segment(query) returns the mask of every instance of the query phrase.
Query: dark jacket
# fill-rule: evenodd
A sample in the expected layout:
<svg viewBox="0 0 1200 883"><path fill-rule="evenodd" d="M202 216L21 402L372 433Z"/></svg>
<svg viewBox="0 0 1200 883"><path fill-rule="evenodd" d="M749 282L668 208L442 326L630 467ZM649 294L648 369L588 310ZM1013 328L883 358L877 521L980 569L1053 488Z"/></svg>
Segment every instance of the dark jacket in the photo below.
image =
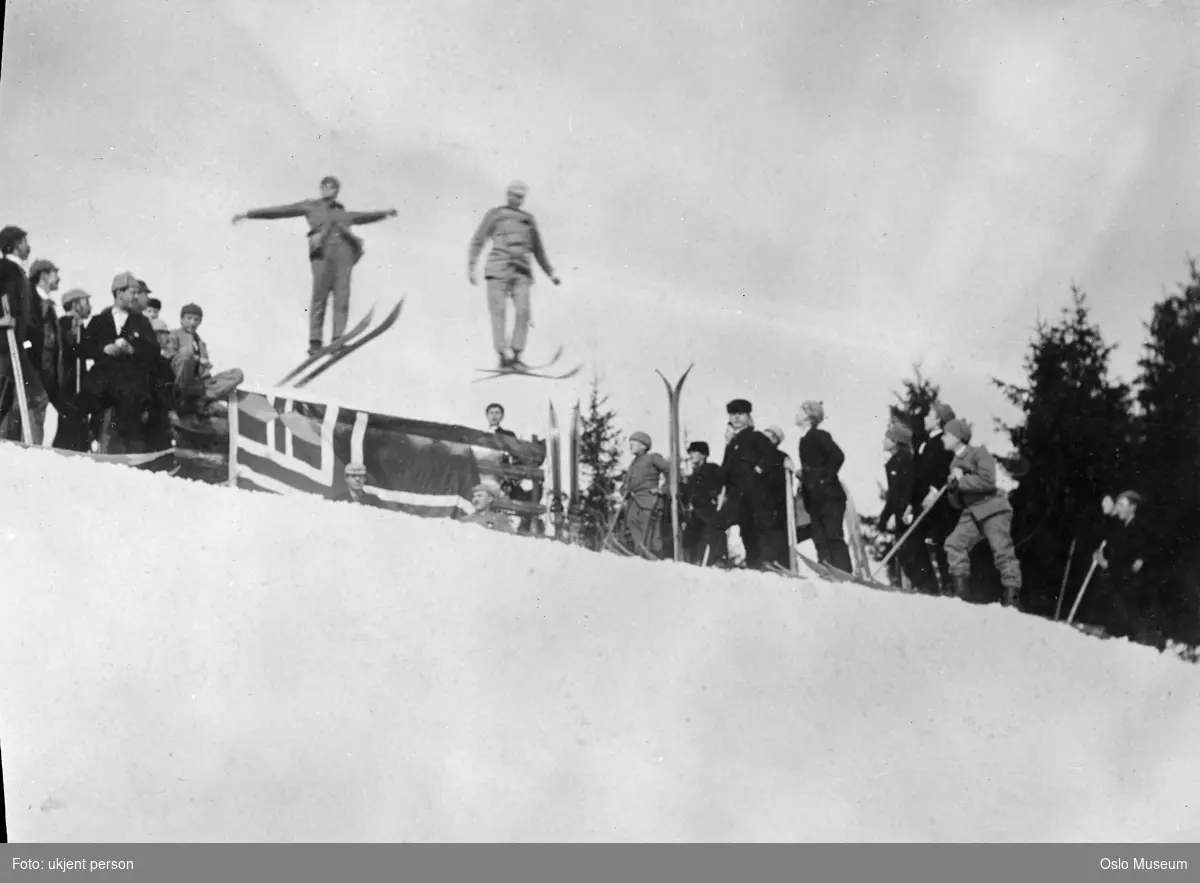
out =
<svg viewBox="0 0 1200 883"><path fill-rule="evenodd" d="M347 211L339 201L317 198L286 205L255 209L246 213L246 218L268 220L304 217L309 224L308 239L310 259L316 260L324 256L324 247L338 241L345 242L353 251L355 264L361 258L365 250L362 240L349 229L353 225L375 223L388 217L388 211Z"/></svg>
<svg viewBox="0 0 1200 883"><path fill-rule="evenodd" d="M52 401L57 400L61 381L60 358L61 345L59 319L56 306L50 298L38 297L39 303L38 307L42 320L42 335L43 343L40 360L40 366L43 384Z"/></svg>
<svg viewBox="0 0 1200 883"><path fill-rule="evenodd" d="M811 510L819 508L821 504L847 501L845 491L841 484L839 473L845 459L843 452L827 431L814 427L801 438L799 444L799 455L801 463L801 484L806 506Z"/></svg>
<svg viewBox="0 0 1200 883"><path fill-rule="evenodd" d="M141 313L130 312L119 336L112 313L112 307L107 307L92 319L86 329L80 350L83 358L94 360L94 365L87 375L85 383L95 394L108 393L114 396L151 396L161 354L156 334L149 320ZM103 351L119 338L127 340L133 347L133 353L110 356Z"/></svg>
<svg viewBox="0 0 1200 883"><path fill-rule="evenodd" d="M1148 544L1145 529L1145 519L1139 515L1135 515L1128 525L1116 517L1111 517L1105 531L1105 557L1108 563L1108 573L1121 582L1128 582L1134 575L1132 567L1135 561L1142 560L1144 564L1148 553Z"/></svg>
<svg viewBox="0 0 1200 883"><path fill-rule="evenodd" d="M923 508L923 502L930 490L944 487L949 475L953 453L947 450L943 442L943 433L939 433L929 437L917 451L914 464L915 474L911 502L915 510Z"/></svg>
<svg viewBox="0 0 1200 883"><path fill-rule="evenodd" d="M10 313L16 320L16 336L19 347L29 344L25 349L34 367L40 371L44 337L41 312L38 299L30 284L24 269L16 262L6 257L0 257L0 295L7 295ZM5 334L0 340L0 357L7 359L11 358Z"/></svg>
<svg viewBox="0 0 1200 883"><path fill-rule="evenodd" d="M898 532L902 526L902 516L913 500L913 487L916 479L913 453L907 446L899 447L885 465L887 480L887 494L885 506L879 517L879 527L887 529L889 519L895 519L895 527Z"/></svg>
<svg viewBox="0 0 1200 883"><path fill-rule="evenodd" d="M952 460L951 469L960 468L965 473L961 479L949 478L950 488L948 495L952 506L957 509L967 509L977 520L981 521L998 514L1013 512L1006 494L999 490L995 481L995 459L985 447L964 445Z"/></svg>
<svg viewBox="0 0 1200 883"><path fill-rule="evenodd" d="M81 371L86 373L86 364L81 365L79 361L83 359L81 346L83 335L85 330L81 321L77 329L75 315L71 313L58 319L60 345L59 380L61 394L68 397L76 394L76 379L82 380Z"/></svg>
<svg viewBox="0 0 1200 883"><path fill-rule="evenodd" d="M748 426L735 435L726 446L722 466L726 490L731 494L757 493L762 486L762 471L770 469L779 451L768 436Z"/></svg>
<svg viewBox="0 0 1200 883"><path fill-rule="evenodd" d="M725 476L720 466L711 462L705 462L685 479L681 491L684 504L695 511L715 511L724 483Z"/></svg>

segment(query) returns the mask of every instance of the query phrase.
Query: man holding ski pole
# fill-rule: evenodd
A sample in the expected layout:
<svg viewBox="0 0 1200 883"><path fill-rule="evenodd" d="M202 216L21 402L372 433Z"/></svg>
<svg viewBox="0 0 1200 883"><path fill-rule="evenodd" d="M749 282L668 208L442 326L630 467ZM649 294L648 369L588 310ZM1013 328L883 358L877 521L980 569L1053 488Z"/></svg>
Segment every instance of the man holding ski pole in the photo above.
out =
<svg viewBox="0 0 1200 883"><path fill-rule="evenodd" d="M351 272L364 253L363 241L350 230L350 226L373 223L397 216L395 208L383 211L349 211L337 200L341 184L336 177L328 176L321 181L321 197L286 205L251 210L232 218L235 225L246 219L280 219L304 217L310 227L307 235L313 282L310 311L309 356L322 347L326 306L331 293L333 298L332 340L336 341L344 333L349 311Z"/></svg>

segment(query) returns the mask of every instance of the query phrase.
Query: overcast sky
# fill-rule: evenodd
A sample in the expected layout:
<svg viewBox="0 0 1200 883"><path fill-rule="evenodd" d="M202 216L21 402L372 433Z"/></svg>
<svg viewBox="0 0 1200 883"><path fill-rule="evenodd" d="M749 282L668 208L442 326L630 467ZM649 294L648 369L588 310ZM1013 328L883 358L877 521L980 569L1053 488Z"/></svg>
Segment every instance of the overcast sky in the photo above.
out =
<svg viewBox="0 0 1200 883"><path fill-rule="evenodd" d="M726 400L749 397L759 426L782 424L795 455L797 404L816 397L849 458L844 474L862 511L875 512L884 456L879 446L890 395L917 360L986 443L1008 450L992 430L993 417L1013 418L988 378L1018 379L1034 323L1067 305L1072 281L1088 292L1098 321L1118 349L1117 371L1131 379L1153 301L1185 279L1187 254L1197 252L1200 6L1195 0L1052 2L846 0L659 3L534 0L513 4L394 0L187 2L180 0L9 0L4 37L0 163L4 218L29 230L34 257L51 257L63 270L63 288L84 287L105 307L112 274L128 266L149 282L173 326L184 302L204 305L204 333L217 367L242 366L250 383L274 383L304 355L310 279L302 220L229 224L235 212L315 196L322 175L339 175L348 209L399 209L400 217L361 229L368 251L354 273L352 314L409 297L398 329L313 385L314 392L400 415L479 426L489 400L503 401L515 431L542 433L547 400L565 412L597 371L625 432L643 428L666 450L666 399L656 367L673 379L694 361L681 409L689 434L720 450ZM483 289L466 284L466 246L474 228L515 176L524 180L562 286L537 278L529 361L539 362L559 345L589 367L577 382L469 382L494 361Z"/></svg>

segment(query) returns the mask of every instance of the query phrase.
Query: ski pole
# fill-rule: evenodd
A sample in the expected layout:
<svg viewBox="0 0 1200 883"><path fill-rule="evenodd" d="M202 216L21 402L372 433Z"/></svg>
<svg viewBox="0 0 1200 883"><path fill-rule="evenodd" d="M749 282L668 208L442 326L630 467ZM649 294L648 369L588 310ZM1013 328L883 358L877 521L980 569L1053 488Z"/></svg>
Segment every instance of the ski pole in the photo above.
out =
<svg viewBox="0 0 1200 883"><path fill-rule="evenodd" d="M789 570L794 574L798 574L798 559L796 547L796 527L794 485L794 470L788 466L785 470L786 504L786 516L788 536L788 562Z"/></svg>
<svg viewBox="0 0 1200 883"><path fill-rule="evenodd" d="M610 540L616 527L618 521L624 510L629 494L624 494L610 521L601 545L602 550L607 549Z"/></svg>
<svg viewBox="0 0 1200 883"><path fill-rule="evenodd" d="M1071 624L1090 581L1098 565L1100 556L1103 552L1106 545L1106 540L1101 544L1085 578L1084 582L1069 614L1066 623Z"/></svg>
<svg viewBox="0 0 1200 883"><path fill-rule="evenodd" d="M1076 539L1073 538L1070 548L1067 562L1057 602L1055 616L1055 622L1059 621L1065 590L1069 575L1074 552L1076 547Z"/></svg>
<svg viewBox="0 0 1200 883"><path fill-rule="evenodd" d="M899 550L923 519L933 508L947 489L944 485L937 493L933 502L923 508L922 511L883 559L875 572L871 575L871 579L875 580L891 559Z"/></svg>

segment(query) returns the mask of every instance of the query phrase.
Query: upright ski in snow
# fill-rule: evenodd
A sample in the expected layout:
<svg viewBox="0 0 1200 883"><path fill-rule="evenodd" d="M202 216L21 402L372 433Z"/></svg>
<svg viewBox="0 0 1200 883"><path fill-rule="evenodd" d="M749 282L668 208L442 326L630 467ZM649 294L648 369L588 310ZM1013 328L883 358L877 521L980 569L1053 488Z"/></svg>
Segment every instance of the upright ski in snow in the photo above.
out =
<svg viewBox="0 0 1200 883"><path fill-rule="evenodd" d="M661 372L656 370L666 386L669 406L670 471L669 476L671 505L672 545L674 561L682 561L682 535L679 508L679 481L680 445L679 398L683 385L694 365L690 365L674 386L667 379Z"/></svg>
<svg viewBox="0 0 1200 883"><path fill-rule="evenodd" d="M548 517L555 539L562 539L562 519L563 513L561 467L561 437L555 410L552 401L549 406L549 435L548 456L551 474L551 486Z"/></svg>
<svg viewBox="0 0 1200 883"><path fill-rule="evenodd" d="M580 531L582 502L579 485L581 418L580 405L577 400L572 410L568 455L569 494L567 506L569 539L572 544L578 544Z"/></svg>

